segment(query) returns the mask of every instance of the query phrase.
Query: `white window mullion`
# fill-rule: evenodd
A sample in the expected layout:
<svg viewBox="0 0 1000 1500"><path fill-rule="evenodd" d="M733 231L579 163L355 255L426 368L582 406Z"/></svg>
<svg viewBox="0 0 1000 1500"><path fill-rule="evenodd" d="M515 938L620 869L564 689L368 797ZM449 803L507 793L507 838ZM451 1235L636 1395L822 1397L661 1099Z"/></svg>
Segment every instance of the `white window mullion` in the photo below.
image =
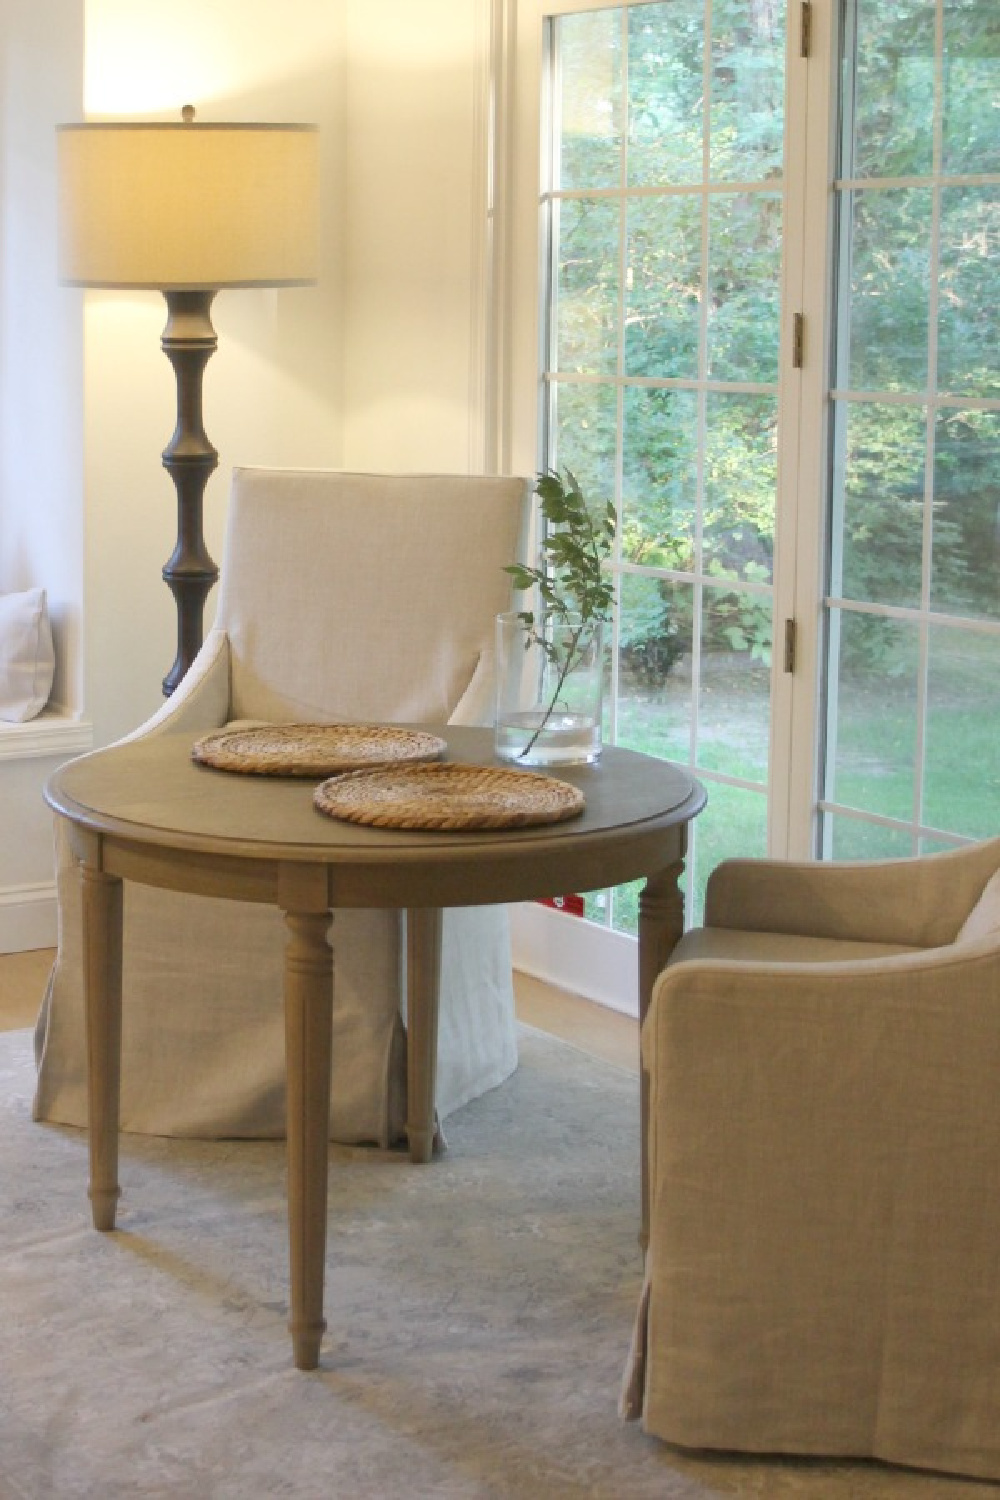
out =
<svg viewBox="0 0 1000 1500"><path fill-rule="evenodd" d="M942 190L940 176L943 165L943 121L944 107L943 84L944 21L943 0L937 0L935 11L935 40L932 163L933 179L929 253L927 394L925 439L921 606L925 614L919 629L913 818L915 829L923 824L924 791L929 700L930 638L929 616L932 606L933 532L937 419L938 325L940 270ZM919 852L915 839L914 855Z"/></svg>
<svg viewBox="0 0 1000 1500"><path fill-rule="evenodd" d="M786 106L786 194L782 361L779 425L782 441L779 469L775 618L779 632L786 617L796 620L796 671L787 675L776 662L772 710L771 853L804 859L816 854L817 773L822 741L823 570L826 551L824 505L827 488L827 396L830 384L829 288L832 264L834 199L830 189L835 158L838 17L836 0L813 0L810 56L800 57L798 5L790 6ZM791 371L792 318L798 311L805 321L802 370ZM781 655L779 635L774 656Z"/></svg>

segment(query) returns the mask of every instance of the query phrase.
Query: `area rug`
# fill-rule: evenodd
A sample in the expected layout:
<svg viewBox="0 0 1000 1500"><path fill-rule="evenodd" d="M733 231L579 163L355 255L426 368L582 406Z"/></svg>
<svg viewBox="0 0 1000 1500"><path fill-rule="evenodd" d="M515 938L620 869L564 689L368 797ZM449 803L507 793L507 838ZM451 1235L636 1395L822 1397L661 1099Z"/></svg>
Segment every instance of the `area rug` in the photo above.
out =
<svg viewBox="0 0 1000 1500"><path fill-rule="evenodd" d="M412 1166L404 1154L332 1147L326 1309L329 1326L319 1371L305 1375L292 1368L287 1330L284 1168L282 1143L210 1143L122 1137L120 1231L103 1236L90 1229L83 1134L30 1122L32 1067L29 1032L0 1035L0 1500L71 1500L88 1497L181 1497L185 1500L451 1500L561 1500L700 1500L729 1495L845 1500L973 1495L991 1487L860 1465L741 1460L678 1452L618 1420L616 1399L639 1285L636 1079L525 1027L516 1077L447 1121L448 1152L428 1166Z"/></svg>

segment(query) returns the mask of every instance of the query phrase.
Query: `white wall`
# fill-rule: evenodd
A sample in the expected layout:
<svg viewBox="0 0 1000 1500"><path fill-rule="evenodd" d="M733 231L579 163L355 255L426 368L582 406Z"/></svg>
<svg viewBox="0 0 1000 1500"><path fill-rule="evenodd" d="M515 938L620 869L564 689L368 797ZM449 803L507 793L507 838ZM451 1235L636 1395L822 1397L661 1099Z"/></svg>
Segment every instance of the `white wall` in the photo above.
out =
<svg viewBox="0 0 1000 1500"><path fill-rule="evenodd" d="M485 344L487 117L489 0L378 0L346 0L346 167L344 399L345 464L354 468L466 471L482 469Z"/></svg>
<svg viewBox="0 0 1000 1500"><path fill-rule="evenodd" d="M374 12L369 0L214 0L143 0L87 0L86 109L94 119L124 114L171 118L183 102L195 102L201 118L305 119L321 123L324 158L325 231L322 284L312 291L220 293L213 312L220 345L205 375L205 428L220 453L220 466L206 493L206 535L211 553L220 562L229 469L237 462L365 468L469 471L483 466L486 131L488 0L381 0ZM90 293L86 316L87 704L99 744L133 727L160 703L160 680L174 657L175 611L159 572L173 545L175 498L159 458L173 424L172 373L159 347L164 305L156 294Z"/></svg>
<svg viewBox="0 0 1000 1500"><path fill-rule="evenodd" d="M82 0L4 0L0 8L0 591L15 591L31 586L46 586L55 627L58 666L53 698L72 712L81 710L83 697L81 618L83 602L82 543L84 519L82 464L82 339L79 295L58 289L56 277L55 123L79 115L82 89L83 25Z"/></svg>
<svg viewBox="0 0 1000 1500"><path fill-rule="evenodd" d="M202 120L249 119L315 122L321 129L323 242L321 283L315 288L220 293L212 310L220 347L207 366L204 384L205 428L221 458L206 491L205 532L210 552L221 563L229 475L234 464L337 465L341 462L343 31L343 8L326 0L219 0L210 6L195 0L86 0L86 109L89 118L176 118L183 103L194 103ZM133 728L162 702L160 683L175 653L176 610L160 573L176 538L176 494L159 458L174 425L174 376L159 346L166 310L160 294L88 293L86 297L86 502L87 707L99 745ZM214 592L205 607L206 628L214 615Z"/></svg>
<svg viewBox="0 0 1000 1500"><path fill-rule="evenodd" d="M54 941L56 925L50 816L41 796L44 782L62 760L89 747L88 726L70 720L81 711L83 696L82 610L83 600L83 364L80 296L61 292L56 283L55 228L55 123L79 113L82 91L83 27L82 0L2 0L0 7L0 592L44 585L48 592L58 654L53 697L66 714L22 724L0 724L0 953L46 945Z"/></svg>
<svg viewBox="0 0 1000 1500"><path fill-rule="evenodd" d="M174 118L183 103L194 102L202 119L312 120L321 126L323 243L321 282L309 290L223 292L213 306L220 347L205 371L205 425L221 461L206 493L205 531L210 552L221 563L229 474L234 463L466 471L484 463L488 43L490 0L358 0L19 0L1 0L0 28L0 589L47 586L58 631L57 699L93 723L93 743L102 745L135 727L162 702L160 684L175 652L175 605L159 574L176 537L176 495L159 459L174 424L174 376L159 344L166 310L159 294L82 293L58 286L55 250L55 125L85 118ZM83 726L8 736L0 757L0 815L8 856L0 855L0 950L53 941L50 843L40 784L59 759L86 747Z"/></svg>
<svg viewBox="0 0 1000 1500"><path fill-rule="evenodd" d="M47 582L61 623L60 693L93 722L97 745L129 731L162 702L160 684L175 651L175 605L160 575L175 537L175 494L159 459L175 422L173 374L158 345L166 311L158 293L77 293L56 284L53 187L55 123L83 118L174 118L182 103L193 102L201 119L309 120L320 124L323 161L323 273L316 289L221 293L213 310L220 344L205 373L205 425L221 459L205 495L208 550L221 563L229 472L235 463L462 470L483 467L488 0L381 0L375 11L363 0L142 0L3 0L3 180L32 205L31 221L7 233L2 262L0 505L0 588ZM81 4L85 18L85 71L81 98ZM81 398L81 303L84 355Z"/></svg>

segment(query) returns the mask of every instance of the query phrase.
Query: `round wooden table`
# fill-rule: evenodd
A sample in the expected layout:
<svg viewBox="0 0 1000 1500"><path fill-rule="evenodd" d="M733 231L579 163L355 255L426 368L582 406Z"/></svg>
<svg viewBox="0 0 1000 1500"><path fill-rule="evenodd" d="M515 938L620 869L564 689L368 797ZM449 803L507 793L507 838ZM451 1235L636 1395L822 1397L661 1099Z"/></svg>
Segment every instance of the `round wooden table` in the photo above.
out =
<svg viewBox="0 0 1000 1500"><path fill-rule="evenodd" d="M223 773L192 763L192 734L162 732L73 760L53 775L45 791L50 807L67 821L82 880L89 1103L90 1194L95 1228L113 1230L118 1192L118 1168L123 880L197 894L279 905L288 926L284 987L286 1035L290 1320L295 1362L300 1369L316 1368L323 1331L333 960L327 933L337 907L393 907L407 912L408 1139L412 1160L425 1163L432 1156L442 907L508 902L609 886L645 876L639 907L640 1025L657 975L683 929L683 906L677 882L683 870L688 823L705 805L704 789L673 764L610 747L596 765L558 769L558 777L584 790L584 815L564 823L514 831L406 832L360 826L325 817L312 806L313 782ZM447 760L493 766L493 730L428 726L448 742ZM642 1080L642 1243L648 1223L646 1168L646 1080Z"/></svg>

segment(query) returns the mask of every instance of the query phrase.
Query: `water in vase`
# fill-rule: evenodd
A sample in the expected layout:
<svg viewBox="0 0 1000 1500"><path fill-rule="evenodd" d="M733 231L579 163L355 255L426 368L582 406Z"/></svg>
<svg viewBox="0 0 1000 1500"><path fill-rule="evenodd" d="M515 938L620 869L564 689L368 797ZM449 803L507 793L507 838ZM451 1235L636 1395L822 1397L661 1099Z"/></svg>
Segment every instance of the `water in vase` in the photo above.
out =
<svg viewBox="0 0 1000 1500"><path fill-rule="evenodd" d="M550 714L541 728L545 715L541 709L506 715L496 726L496 752L498 757L522 766L553 766L592 763L600 758L602 742L600 721L595 722L593 715L558 710Z"/></svg>

